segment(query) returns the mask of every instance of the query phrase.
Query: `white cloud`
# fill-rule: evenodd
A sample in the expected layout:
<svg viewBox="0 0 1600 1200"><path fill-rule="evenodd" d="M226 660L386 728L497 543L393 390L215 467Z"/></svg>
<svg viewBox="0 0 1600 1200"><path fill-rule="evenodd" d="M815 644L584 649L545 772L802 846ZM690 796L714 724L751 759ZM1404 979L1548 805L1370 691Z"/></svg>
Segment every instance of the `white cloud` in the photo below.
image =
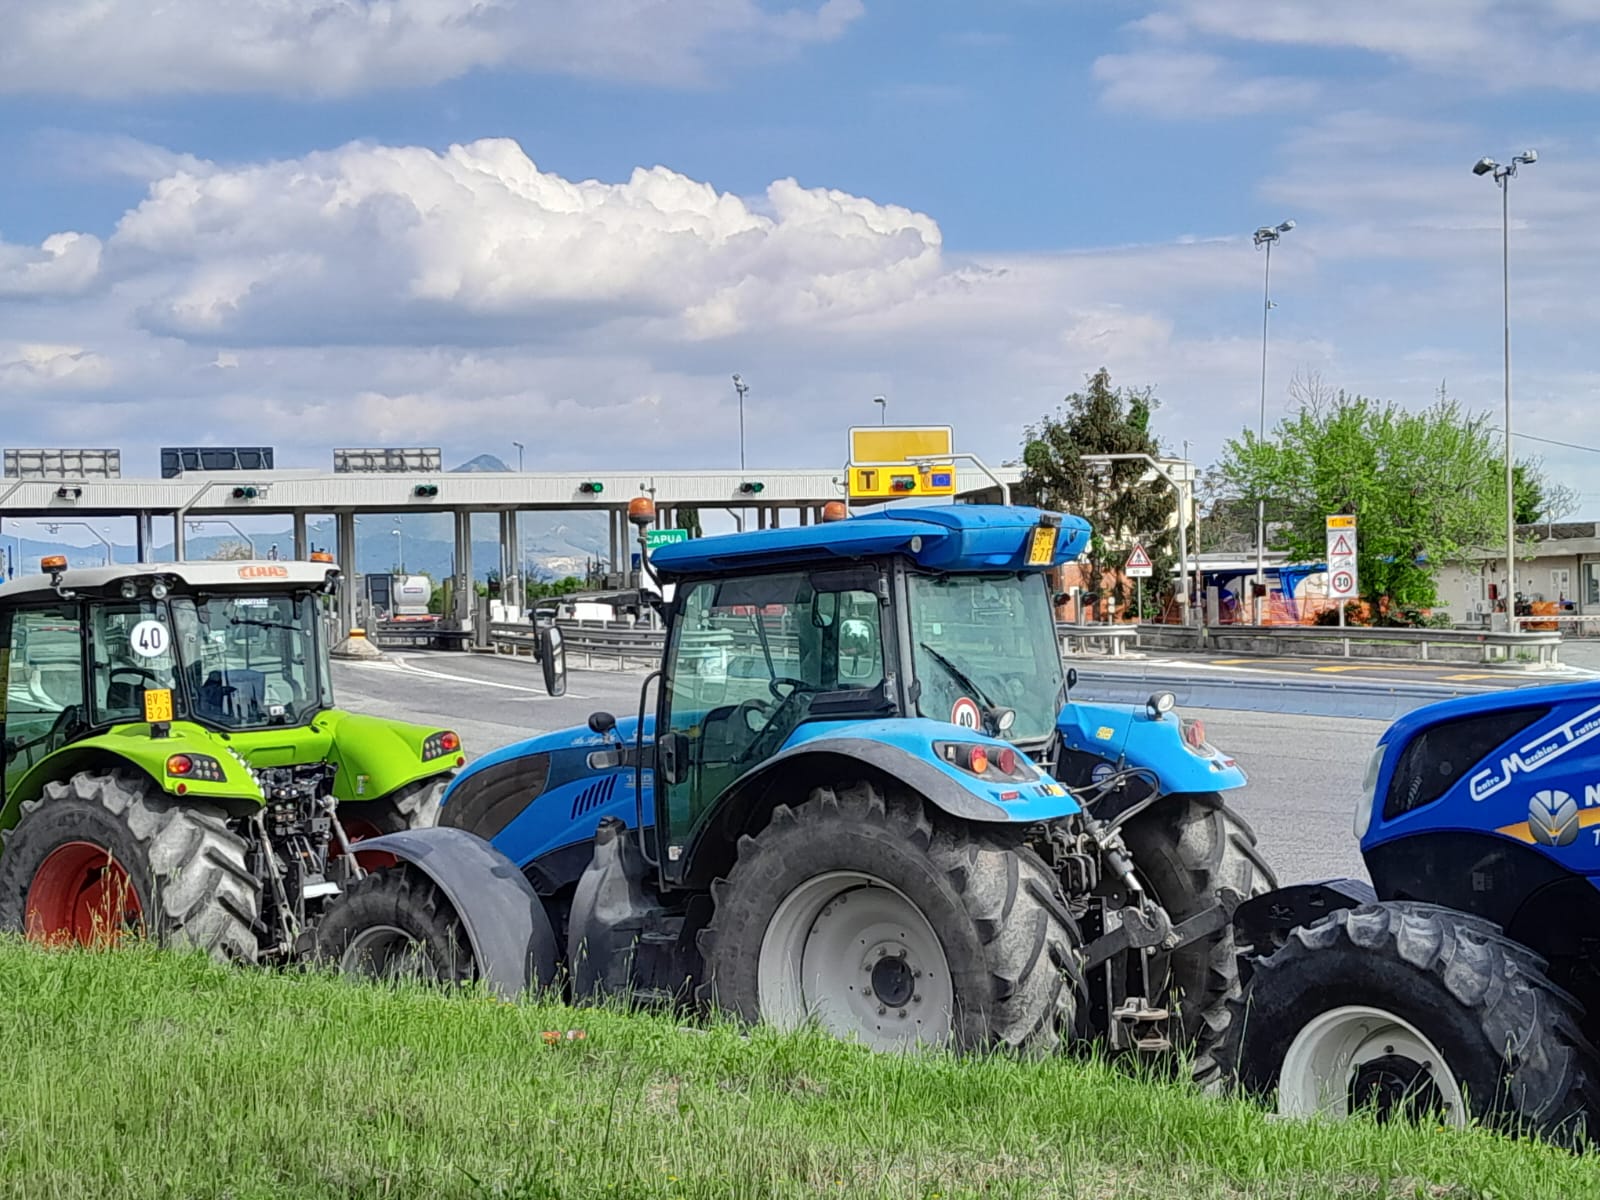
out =
<svg viewBox="0 0 1600 1200"><path fill-rule="evenodd" d="M1279 76L1241 76L1224 59L1212 54L1153 49L1100 56L1093 65L1093 77L1103 86L1102 99L1112 108L1178 118L1233 116L1301 108L1317 100L1321 88L1311 81Z"/></svg>
<svg viewBox="0 0 1600 1200"><path fill-rule="evenodd" d="M1357 50L1426 71L1472 77L1476 86L1489 90L1522 86L1590 91L1600 88L1600 8L1590 0L1432 0L1343 0L1335 5L1320 0L1167 0L1137 26L1153 37L1170 42L1207 37L1257 44Z"/></svg>
<svg viewBox="0 0 1600 1200"><path fill-rule="evenodd" d="M9 390L22 393L77 389L91 390L104 387L112 380L111 364L100 355L78 346L24 343L11 345L0 344L0 395Z"/></svg>
<svg viewBox="0 0 1600 1200"><path fill-rule="evenodd" d="M154 5L138 0L8 0L0 9L7 36L0 43L0 91L117 97L137 94L271 92L292 95L339 95L384 88L433 84L479 69L507 69L680 85L704 83L709 60L725 51L754 62L837 37L862 13L861 0L781 0L778 8L757 0L171 0Z"/></svg>
<svg viewBox="0 0 1600 1200"><path fill-rule="evenodd" d="M99 238L86 234L66 232L50 235L36 248L14 245L0 240L0 297L59 296L82 292L94 282L99 270L102 246Z"/></svg>
<svg viewBox="0 0 1600 1200"><path fill-rule="evenodd" d="M427 327L439 341L519 340L627 319L656 336L698 339L729 336L758 323L773 326L835 321L904 300L941 271L941 236L934 220L907 209L780 179L754 204L662 167L635 170L625 183L575 182L539 170L512 140L485 140L445 151L361 145L258 166L180 171L152 184L146 200L123 217L107 246L107 262L121 277L140 275L155 287L140 311L150 328L186 337L262 341L414 340Z"/></svg>

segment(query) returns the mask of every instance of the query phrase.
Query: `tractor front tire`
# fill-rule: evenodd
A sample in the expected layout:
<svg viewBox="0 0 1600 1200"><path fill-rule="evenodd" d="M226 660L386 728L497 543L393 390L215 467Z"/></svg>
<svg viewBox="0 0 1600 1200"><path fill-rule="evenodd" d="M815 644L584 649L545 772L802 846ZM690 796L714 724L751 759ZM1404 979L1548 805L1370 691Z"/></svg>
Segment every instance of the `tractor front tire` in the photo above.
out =
<svg viewBox="0 0 1600 1200"><path fill-rule="evenodd" d="M1173 794L1129 822L1121 832L1137 869L1175 925L1212 907L1224 887L1247 899L1276 888L1276 878L1257 851L1254 830L1215 793ZM1216 932L1165 956L1168 992L1176 996L1177 1030L1183 1044L1194 1056L1196 1079L1213 1085L1219 1074L1210 1051L1222 1038L1240 993L1239 966L1230 922Z"/></svg>
<svg viewBox="0 0 1600 1200"><path fill-rule="evenodd" d="M170 798L144 776L125 771L79 773L67 781L47 783L43 797L24 803L18 823L6 835L0 858L0 928L47 942L106 944L134 932L169 946L201 949L221 962L256 962L260 885L246 865L246 842L229 828L223 811L207 804Z"/></svg>
<svg viewBox="0 0 1600 1200"><path fill-rule="evenodd" d="M469 982L478 976L477 966L460 919L453 906L428 876L413 865L402 864L365 875L329 905L315 928L314 960L335 967L343 974L365 979L416 980L434 983Z"/></svg>
<svg viewBox="0 0 1600 1200"><path fill-rule="evenodd" d="M920 797L857 782L844 788L819 787L797 809L781 804L758 834L741 837L729 876L713 884L714 912L699 941L706 971L699 998L744 1020L794 1028L814 1019L833 1035L883 1050L942 1045L961 1050L1005 1048L1030 1054L1050 1053L1070 1034L1082 983L1077 928L1043 862L1016 838L931 814Z"/></svg>
<svg viewBox="0 0 1600 1200"><path fill-rule="evenodd" d="M1381 1119L1411 1111L1432 1121L1459 1126L1475 1120L1512 1133L1527 1132L1573 1146L1592 1136L1600 1112L1600 1061L1579 1030L1582 1007L1544 975L1544 961L1489 922L1455 911L1417 903L1386 902L1340 911L1292 932L1281 949L1255 961L1252 978L1218 1058L1245 1091L1264 1097L1276 1091L1278 1111L1285 1115L1343 1117L1371 1105Z"/></svg>

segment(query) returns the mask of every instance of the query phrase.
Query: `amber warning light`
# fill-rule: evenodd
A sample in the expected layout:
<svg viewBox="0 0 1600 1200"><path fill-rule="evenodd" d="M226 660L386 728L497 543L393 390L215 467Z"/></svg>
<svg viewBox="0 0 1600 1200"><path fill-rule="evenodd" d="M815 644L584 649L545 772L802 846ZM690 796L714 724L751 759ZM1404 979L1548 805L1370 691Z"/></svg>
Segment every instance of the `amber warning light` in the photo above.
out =
<svg viewBox="0 0 1600 1200"><path fill-rule="evenodd" d="M60 555L44 556L40 561L41 572L52 572L65 570L68 564L67 557Z"/></svg>

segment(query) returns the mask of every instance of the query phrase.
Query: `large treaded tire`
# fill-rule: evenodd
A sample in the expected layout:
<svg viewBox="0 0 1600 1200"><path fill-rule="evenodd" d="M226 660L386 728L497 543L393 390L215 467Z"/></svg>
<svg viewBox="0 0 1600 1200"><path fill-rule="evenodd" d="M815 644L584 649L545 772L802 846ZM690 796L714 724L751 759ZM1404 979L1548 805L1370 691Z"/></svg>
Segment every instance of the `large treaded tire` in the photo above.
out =
<svg viewBox="0 0 1600 1200"><path fill-rule="evenodd" d="M1140 874L1175 925L1213 906L1220 889L1228 888L1247 898L1275 889L1277 880L1257 850L1255 833L1241 816L1228 807L1219 793L1173 794L1128 823L1121 832ZM1214 1084L1219 1074L1210 1052L1223 1035L1240 993L1239 963L1231 923L1210 936L1187 945L1167 957L1168 989L1175 997L1181 1044L1194 1055L1194 1077L1203 1084Z"/></svg>
<svg viewBox="0 0 1600 1200"><path fill-rule="evenodd" d="M1334 912L1312 925L1294 929L1281 949L1255 961L1250 985L1216 1057L1243 1090L1264 1097L1276 1091L1286 1051L1303 1028L1318 1015L1347 1005L1369 1005L1407 1020L1439 1048L1450 1071L1462 1085L1471 1117L1501 1130L1532 1133L1573 1146L1592 1136L1600 1117L1600 1061L1580 1031L1581 1005L1546 977L1544 961L1527 948L1506 938L1496 924L1452 910L1412 902L1387 902Z"/></svg>
<svg viewBox="0 0 1600 1200"><path fill-rule="evenodd" d="M312 959L358 978L422 977L437 983L471 982L479 972L459 915L437 886L424 872L409 863L369 873L328 906L315 929ZM405 955L414 956L414 962L399 961Z"/></svg>
<svg viewBox="0 0 1600 1200"><path fill-rule="evenodd" d="M363 822L379 835L435 826L438 822L441 798L454 777L452 773L418 780L381 797L371 800L350 800L340 803L338 810L342 822L352 824Z"/></svg>
<svg viewBox="0 0 1600 1200"><path fill-rule="evenodd" d="M943 951L953 1000L948 1041L957 1049L1006 1048L1032 1054L1053 1052L1070 1033L1083 983L1078 950L1082 938L1046 866L1031 850L1002 833L930 815L920 796L885 793L869 782L840 787L818 787L800 807L778 806L762 831L740 838L735 866L712 887L716 908L699 941L707 970L699 998L751 1023L772 1018L762 1011L760 965L762 942L781 903L808 882L833 872L861 872L893 888L925 917Z"/></svg>
<svg viewBox="0 0 1600 1200"><path fill-rule="evenodd" d="M52 852L73 842L89 843L108 852L123 867L143 914L146 935L166 946L201 949L219 961L253 963L258 957L257 930L261 887L246 865L246 842L229 828L224 811L200 802L174 800L140 774L121 772L80 772L68 781L47 783L42 797L23 804L19 821L7 834L0 858L0 928L20 933L28 930L27 895L36 875Z"/></svg>

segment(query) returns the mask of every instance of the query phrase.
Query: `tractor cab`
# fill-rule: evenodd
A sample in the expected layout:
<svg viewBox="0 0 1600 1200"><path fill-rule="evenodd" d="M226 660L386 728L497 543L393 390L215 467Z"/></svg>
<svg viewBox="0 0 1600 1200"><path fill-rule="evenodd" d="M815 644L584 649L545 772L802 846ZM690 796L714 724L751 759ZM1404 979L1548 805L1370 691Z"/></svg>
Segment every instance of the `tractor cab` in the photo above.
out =
<svg viewBox="0 0 1600 1200"><path fill-rule="evenodd" d="M1081 519L1031 509L954 506L912 509L798 529L694 541L661 548L651 554L651 566L675 592L665 611L670 627L657 718L657 824L668 875L712 809L741 781L802 740L852 724L919 719L1006 741L1025 754L1043 752L1053 737L1066 690L1044 571L1077 555L1089 530Z"/></svg>
<svg viewBox="0 0 1600 1200"><path fill-rule="evenodd" d="M167 694L171 720L188 721L222 734L304 725L332 705L323 601L336 587L337 568L323 563L199 563L161 567L111 567L68 573L61 559L45 559L47 574L21 579L0 589L0 648L5 650L4 746L6 790L45 758L85 735L146 720L146 698L152 692Z"/></svg>

